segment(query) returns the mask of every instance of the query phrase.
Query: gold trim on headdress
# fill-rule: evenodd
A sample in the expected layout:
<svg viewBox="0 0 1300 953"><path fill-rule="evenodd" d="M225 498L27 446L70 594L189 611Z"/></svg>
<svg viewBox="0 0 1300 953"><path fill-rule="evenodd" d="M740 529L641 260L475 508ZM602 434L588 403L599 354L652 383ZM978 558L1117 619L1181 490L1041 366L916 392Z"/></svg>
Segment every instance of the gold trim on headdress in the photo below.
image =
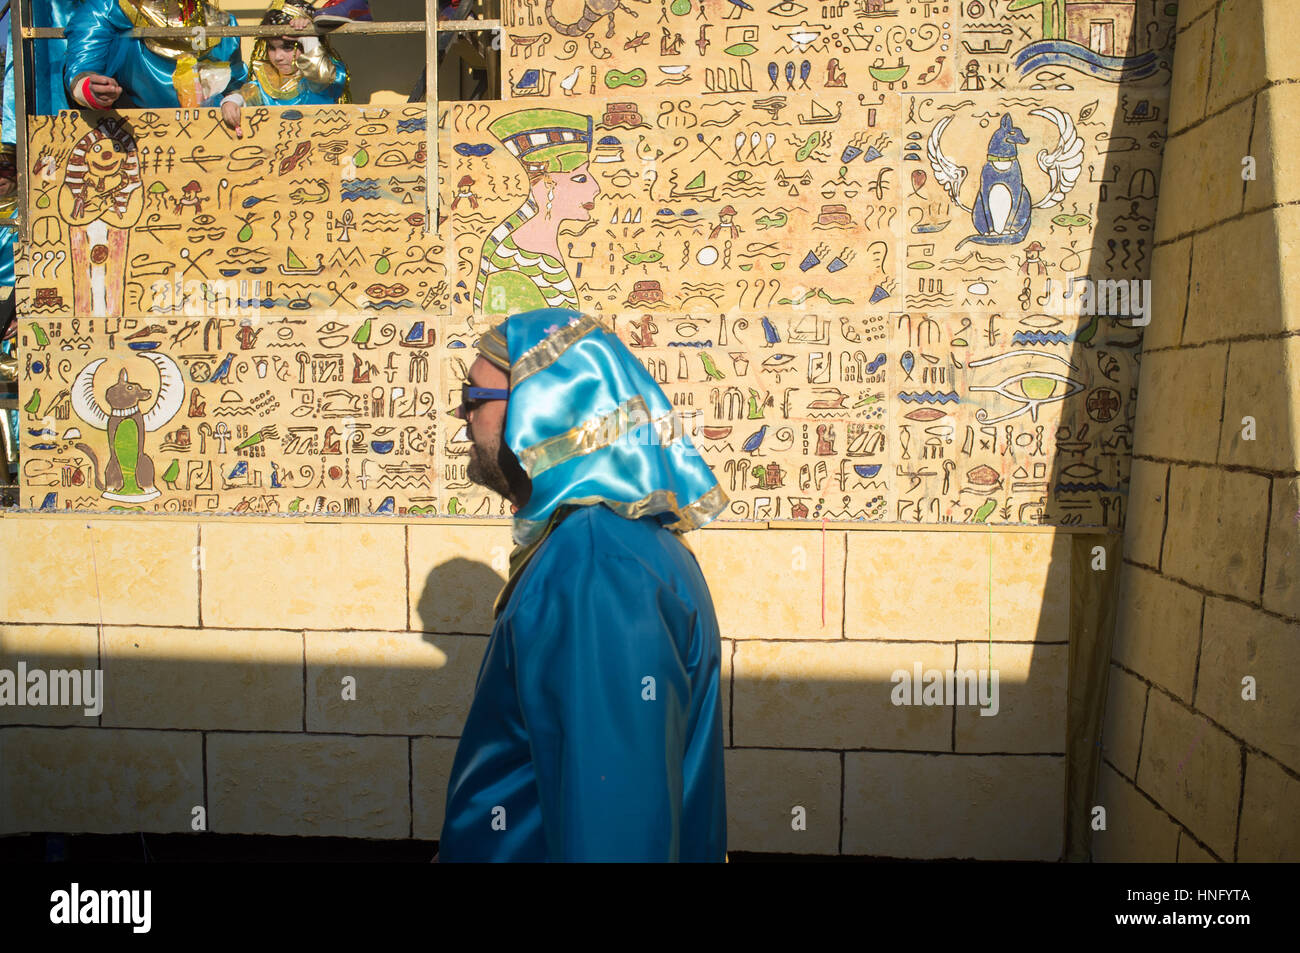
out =
<svg viewBox="0 0 1300 953"><path fill-rule="evenodd" d="M667 529L679 534L697 529L705 525L724 510L729 501L720 485L716 484L696 501L685 506L679 506L675 494L669 490L657 490L638 500L627 502L616 501L597 496L561 500L557 506L583 506L603 503L624 518L635 520L651 514L672 513L676 520L665 524ZM514 522L514 538L521 544L528 543L545 528L548 521L528 521L516 516Z"/></svg>
<svg viewBox="0 0 1300 953"><path fill-rule="evenodd" d="M480 336L477 344L477 348L482 356L499 369L509 374L511 369L510 365L507 342L502 330L504 324L494 327Z"/></svg>
<svg viewBox="0 0 1300 953"><path fill-rule="evenodd" d="M550 469L575 457L588 454L612 445L628 436L632 431L644 426L653 428L658 445L666 447L685 436L681 420L674 410L653 419L643 397L638 394L625 401L613 412L586 422L522 450L518 455L518 460L529 476L534 478Z"/></svg>
<svg viewBox="0 0 1300 953"><path fill-rule="evenodd" d="M601 321L587 314L582 314L579 318L549 334L522 355L511 366L511 388L516 387L530 376L544 369L557 360L576 342L597 329L610 330Z"/></svg>

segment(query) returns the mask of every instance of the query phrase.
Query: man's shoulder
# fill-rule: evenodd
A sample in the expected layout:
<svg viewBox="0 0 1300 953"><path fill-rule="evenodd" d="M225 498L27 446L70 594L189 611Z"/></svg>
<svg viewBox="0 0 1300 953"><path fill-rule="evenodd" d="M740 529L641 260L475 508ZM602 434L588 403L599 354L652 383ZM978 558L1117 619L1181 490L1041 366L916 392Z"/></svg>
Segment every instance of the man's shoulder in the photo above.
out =
<svg viewBox="0 0 1300 953"><path fill-rule="evenodd" d="M698 572L689 553L668 529L654 519L626 519L602 503L574 508L552 531L537 556L544 574L550 577L556 574L575 583L599 574L614 573L623 578L640 575L667 584L673 579Z"/></svg>
<svg viewBox="0 0 1300 953"><path fill-rule="evenodd" d="M538 599L566 601L572 599L586 606L593 590L619 591L623 602L642 600L659 602L670 597L688 607L709 600L707 584L693 555L670 530L653 518L633 520L621 516L602 503L574 508L549 534L520 581L522 603L515 609L529 615L533 611L522 606Z"/></svg>

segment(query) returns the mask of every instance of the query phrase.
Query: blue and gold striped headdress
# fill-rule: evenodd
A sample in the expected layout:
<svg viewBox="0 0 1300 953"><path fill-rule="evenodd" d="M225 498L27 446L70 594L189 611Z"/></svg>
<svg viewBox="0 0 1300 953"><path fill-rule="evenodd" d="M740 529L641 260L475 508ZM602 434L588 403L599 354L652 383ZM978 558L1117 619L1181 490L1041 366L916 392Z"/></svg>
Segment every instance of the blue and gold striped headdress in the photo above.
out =
<svg viewBox="0 0 1300 953"><path fill-rule="evenodd" d="M533 482L529 502L515 514L513 537L521 546L536 540L559 505L603 503L628 520L654 515L669 529L681 533L701 527L718 516L729 502L711 470L697 451L665 393L618 337L593 317L569 309L549 308L516 314L480 338L478 349L487 359L510 373L510 394L504 438Z"/></svg>

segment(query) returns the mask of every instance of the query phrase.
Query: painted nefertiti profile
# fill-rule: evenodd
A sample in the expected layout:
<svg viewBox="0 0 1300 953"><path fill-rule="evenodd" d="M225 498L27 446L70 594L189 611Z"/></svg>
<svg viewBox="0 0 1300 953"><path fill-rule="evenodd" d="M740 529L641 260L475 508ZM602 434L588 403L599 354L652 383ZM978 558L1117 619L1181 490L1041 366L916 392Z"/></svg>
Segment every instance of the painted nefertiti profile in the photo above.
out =
<svg viewBox="0 0 1300 953"><path fill-rule="evenodd" d="M500 117L487 128L524 167L530 190L524 203L495 228L484 242L473 301L474 312L509 313L548 307L580 308L577 291L559 249L559 227L565 220L589 220L600 188L588 166L593 126L592 117L563 110L540 108L519 111Z"/></svg>

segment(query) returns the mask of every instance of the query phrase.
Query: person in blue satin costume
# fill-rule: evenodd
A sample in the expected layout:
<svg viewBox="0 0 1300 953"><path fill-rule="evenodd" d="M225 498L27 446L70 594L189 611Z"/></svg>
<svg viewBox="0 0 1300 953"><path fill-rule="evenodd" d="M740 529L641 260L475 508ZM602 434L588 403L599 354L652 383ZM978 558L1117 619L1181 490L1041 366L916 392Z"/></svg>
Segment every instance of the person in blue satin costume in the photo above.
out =
<svg viewBox="0 0 1300 953"><path fill-rule="evenodd" d="M63 75L70 101L87 108L160 108L217 106L225 94L237 89L247 80L248 71L241 57L238 37L165 39L135 39L122 34L136 26L194 27L237 25L235 17L201 0L84 0L66 26L67 52Z"/></svg>
<svg viewBox="0 0 1300 953"><path fill-rule="evenodd" d="M714 519L729 502L659 386L620 340L595 319L568 309L548 308L517 314L480 338L480 356L469 370L471 385L508 389L508 399L471 399L458 410L471 440L469 478L509 498L515 507L510 575L495 605L495 622L450 774L438 861L726 861L726 810L723 759L719 629L707 583L681 534Z"/></svg>
<svg viewBox="0 0 1300 953"><path fill-rule="evenodd" d="M313 35L261 38L254 45L249 66L249 80L241 89L226 96L221 104L224 121L242 139L242 107L320 105L352 102L346 65L325 40ZM263 17L261 25L287 25L294 29L311 29L314 10L310 5L277 0Z"/></svg>
<svg viewBox="0 0 1300 953"><path fill-rule="evenodd" d="M16 142L15 95L12 38L10 12L6 11L0 19L0 30L4 31L5 55L3 71L3 103L0 109L0 288L12 288L14 284L14 243L17 229L2 224L14 218L16 211Z"/></svg>
<svg viewBox="0 0 1300 953"><path fill-rule="evenodd" d="M38 115L52 115L63 109L78 108L78 104L68 101L63 68L65 63L67 43L64 37L38 40L30 46L33 76L34 98L29 98L27 105L30 113ZM65 28L81 4L77 0L33 0L29 5L34 26L45 28Z"/></svg>

